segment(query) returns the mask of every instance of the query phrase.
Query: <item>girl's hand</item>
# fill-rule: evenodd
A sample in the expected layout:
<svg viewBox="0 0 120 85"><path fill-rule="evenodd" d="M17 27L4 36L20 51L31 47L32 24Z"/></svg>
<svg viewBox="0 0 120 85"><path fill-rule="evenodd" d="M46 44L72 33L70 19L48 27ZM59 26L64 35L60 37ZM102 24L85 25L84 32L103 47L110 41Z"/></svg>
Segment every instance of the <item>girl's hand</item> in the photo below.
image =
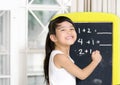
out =
<svg viewBox="0 0 120 85"><path fill-rule="evenodd" d="M97 50L95 51L93 51L92 54L92 60L98 63L100 63L100 62L102 59L102 57L99 51Z"/></svg>

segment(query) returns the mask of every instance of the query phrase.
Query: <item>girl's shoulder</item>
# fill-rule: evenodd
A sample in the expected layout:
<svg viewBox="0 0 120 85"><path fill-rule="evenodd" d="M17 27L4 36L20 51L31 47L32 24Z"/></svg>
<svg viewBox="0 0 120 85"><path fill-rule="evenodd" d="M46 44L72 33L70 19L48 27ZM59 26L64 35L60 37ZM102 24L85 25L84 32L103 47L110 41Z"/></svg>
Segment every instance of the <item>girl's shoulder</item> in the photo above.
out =
<svg viewBox="0 0 120 85"><path fill-rule="evenodd" d="M62 51L58 50L53 50L51 53L51 55L55 55L54 56L58 54L64 54Z"/></svg>
<svg viewBox="0 0 120 85"><path fill-rule="evenodd" d="M71 60L74 64L74 60L69 56L65 55L62 51L58 50L53 50L51 54L51 55L53 58L57 58L59 60L63 59L61 60L65 61L67 59ZM65 60L65 58L66 58L66 59Z"/></svg>
<svg viewBox="0 0 120 85"><path fill-rule="evenodd" d="M61 63L63 63L66 57L65 57L64 53L58 50L54 50L53 52L52 50L51 57L52 62L54 62L55 67L60 68L61 68Z"/></svg>

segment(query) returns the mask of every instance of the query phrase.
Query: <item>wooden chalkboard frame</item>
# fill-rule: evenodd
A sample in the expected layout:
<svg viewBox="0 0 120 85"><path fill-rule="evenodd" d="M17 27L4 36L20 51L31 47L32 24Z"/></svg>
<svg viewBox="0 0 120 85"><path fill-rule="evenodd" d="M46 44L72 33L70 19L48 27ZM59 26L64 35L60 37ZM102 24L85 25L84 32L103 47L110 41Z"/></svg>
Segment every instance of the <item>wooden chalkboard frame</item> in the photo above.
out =
<svg viewBox="0 0 120 85"><path fill-rule="evenodd" d="M113 14L108 13L96 12L74 12L72 13L60 14L53 17L54 20L55 17L62 16L66 16L72 19L73 22L78 23L80 22L85 23L93 23L100 22L113 23L113 31L112 34L113 32L112 36L113 38L112 42L113 40L112 48L113 46L112 51L113 51L112 54L112 85L115 85L120 84L120 18Z"/></svg>

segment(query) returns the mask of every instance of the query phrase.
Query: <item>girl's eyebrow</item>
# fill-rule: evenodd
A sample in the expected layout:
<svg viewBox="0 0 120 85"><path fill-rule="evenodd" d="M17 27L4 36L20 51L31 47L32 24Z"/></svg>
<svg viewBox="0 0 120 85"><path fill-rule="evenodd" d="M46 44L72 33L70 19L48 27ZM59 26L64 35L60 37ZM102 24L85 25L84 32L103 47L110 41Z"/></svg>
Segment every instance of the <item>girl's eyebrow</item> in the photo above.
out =
<svg viewBox="0 0 120 85"><path fill-rule="evenodd" d="M65 26L59 25L57 27L58 31L59 30L63 28L65 28Z"/></svg>

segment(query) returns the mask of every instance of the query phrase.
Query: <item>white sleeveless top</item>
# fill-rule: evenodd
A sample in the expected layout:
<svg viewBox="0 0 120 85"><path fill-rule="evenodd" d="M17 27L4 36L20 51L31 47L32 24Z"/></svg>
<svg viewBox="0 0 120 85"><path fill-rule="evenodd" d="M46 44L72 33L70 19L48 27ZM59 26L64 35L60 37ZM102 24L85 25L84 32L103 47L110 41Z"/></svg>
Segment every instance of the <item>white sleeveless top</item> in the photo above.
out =
<svg viewBox="0 0 120 85"><path fill-rule="evenodd" d="M57 50L53 50L50 56L49 65L49 81L50 85L76 85L76 82L75 77L68 72L63 68L57 68L54 63L53 60L55 55L58 54L63 54L61 51ZM73 61L71 58L70 59Z"/></svg>

